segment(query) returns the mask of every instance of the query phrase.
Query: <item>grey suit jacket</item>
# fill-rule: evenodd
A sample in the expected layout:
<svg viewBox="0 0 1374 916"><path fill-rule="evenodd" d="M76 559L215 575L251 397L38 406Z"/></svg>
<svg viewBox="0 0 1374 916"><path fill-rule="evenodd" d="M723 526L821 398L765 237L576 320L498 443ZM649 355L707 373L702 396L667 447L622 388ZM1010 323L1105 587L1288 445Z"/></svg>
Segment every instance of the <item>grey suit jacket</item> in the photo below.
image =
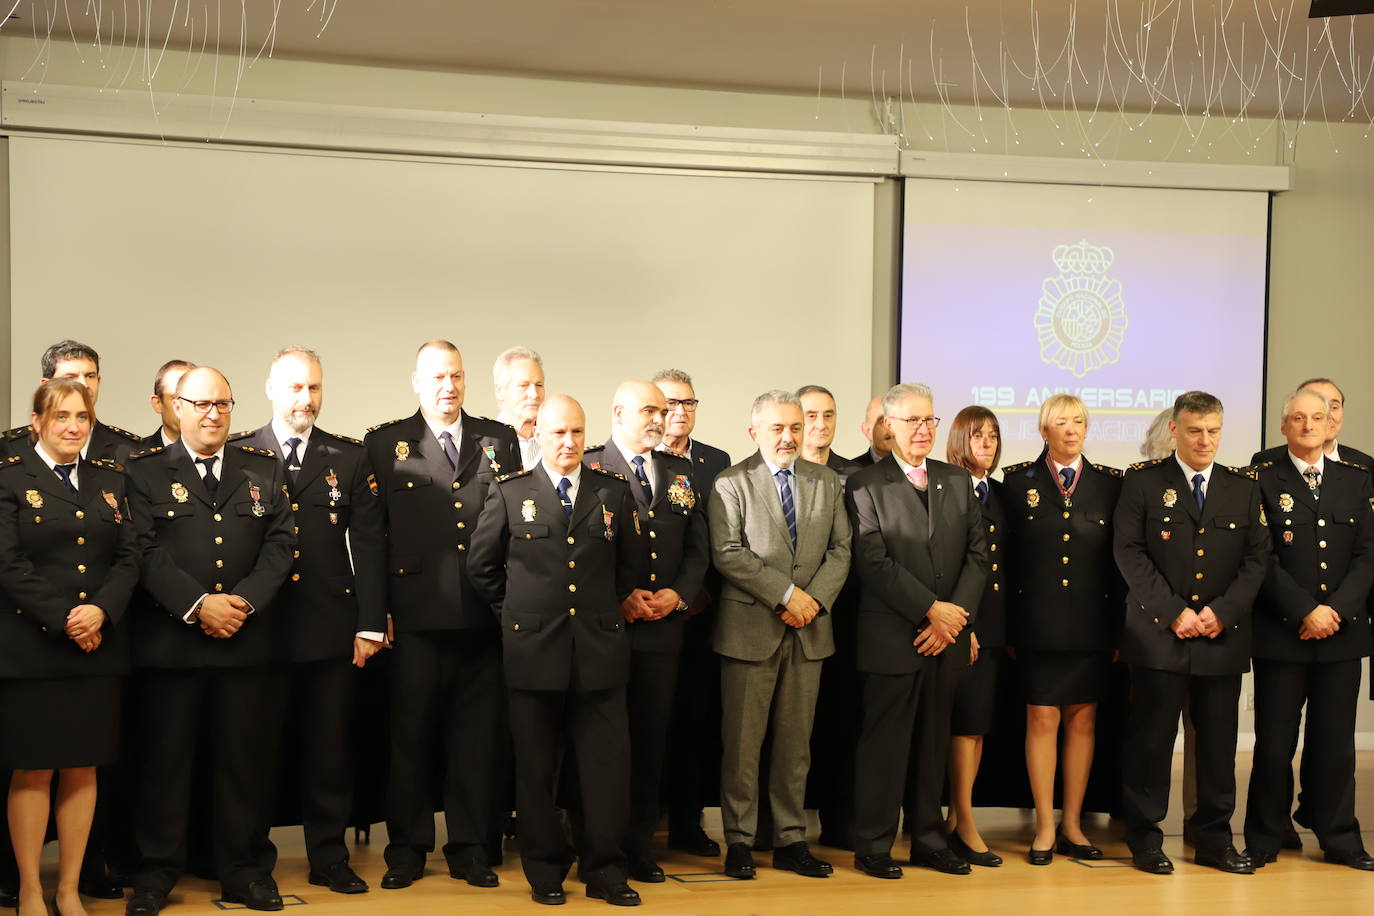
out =
<svg viewBox="0 0 1374 916"><path fill-rule="evenodd" d="M716 653L748 662L766 659L779 648L789 627L776 615L791 584L803 589L823 607L823 613L798 633L807 659L820 660L834 653L834 643L829 613L849 573L850 528L843 501L843 489L838 475L829 468L798 458L794 466L798 541L794 549L783 514L777 487L758 452L724 471L715 480L709 520L713 564L724 580L713 644Z"/></svg>

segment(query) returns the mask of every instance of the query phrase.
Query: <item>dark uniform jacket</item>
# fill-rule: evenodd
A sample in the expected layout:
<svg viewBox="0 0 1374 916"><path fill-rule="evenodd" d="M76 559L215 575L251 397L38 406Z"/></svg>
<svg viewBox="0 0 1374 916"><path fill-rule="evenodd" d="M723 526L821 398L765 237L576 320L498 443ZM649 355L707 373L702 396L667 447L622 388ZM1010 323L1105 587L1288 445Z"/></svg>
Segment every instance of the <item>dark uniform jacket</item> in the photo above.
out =
<svg viewBox="0 0 1374 916"><path fill-rule="evenodd" d="M129 467L130 501L141 549L141 588L132 603L134 664L157 668L242 667L265 664L273 657L272 603L291 568L295 537L282 466L271 451L233 445L225 446L216 499L211 499L186 447L180 443L134 454ZM255 609L235 635L224 640L207 635L198 623L186 623L183 619L202 594L237 594Z"/></svg>
<svg viewBox="0 0 1374 916"><path fill-rule="evenodd" d="M164 439L162 427L160 424L155 432L147 436L143 437L137 450L147 449L153 447L165 447L171 444Z"/></svg>
<svg viewBox="0 0 1374 916"><path fill-rule="evenodd" d="M924 660L912 644L927 622L925 614L936 600L949 601L965 609L970 616L968 625L976 625L978 603L984 589L989 562L980 505L973 492L970 476L964 469L927 458L929 510L891 455L851 475L845 492L853 538L853 568L860 580L857 634L857 668L862 672L893 675L914 673Z"/></svg>
<svg viewBox="0 0 1374 916"><path fill-rule="evenodd" d="M525 690L600 690L623 686L628 678L630 639L619 604L644 577L645 544L629 483L610 472L583 466L571 519L565 516L554 484L542 466L504 477L489 489L471 552L470 571L474 584L500 620L507 686Z"/></svg>
<svg viewBox="0 0 1374 916"><path fill-rule="evenodd" d="M131 453L144 447L141 438L135 434L97 421L92 428L85 452L86 459L98 458L125 465ZM23 426L6 431L0 444L0 457L22 453L23 447L30 444L31 426Z"/></svg>
<svg viewBox="0 0 1374 916"><path fill-rule="evenodd" d="M462 413L457 469L452 466L420 411L412 416L371 428L363 441L375 480L370 483L380 511L360 521L372 526L365 541L373 548L360 551L355 541L365 631L384 631L386 624L384 610L392 615L396 632L491 629L495 626L488 603L474 589L468 575L469 548L488 489L497 477L521 469L522 463L515 433L508 425Z"/></svg>
<svg viewBox="0 0 1374 916"><path fill-rule="evenodd" d="M982 648L1001 648L1008 645L1006 611L1008 583L1008 531L1004 503L1003 484L988 477L989 497L987 504L979 503L985 535L989 564L984 590L977 607L976 623L973 627Z"/></svg>
<svg viewBox="0 0 1374 916"><path fill-rule="evenodd" d="M848 477L861 468L863 466L851 460L841 457L832 450L825 464L828 467L835 471L840 477L842 482L847 481Z"/></svg>
<svg viewBox="0 0 1374 916"><path fill-rule="evenodd" d="M691 473L703 510L708 510L715 477L732 465L729 455L723 450L695 439L690 439L689 454L693 469Z"/></svg>
<svg viewBox="0 0 1374 916"><path fill-rule="evenodd" d="M125 610L138 578L137 540L126 497L127 480L121 466L100 459L80 461L77 473L79 492L74 495L28 446L0 462L0 678L44 678L115 675L127 672L129 663ZM108 619L101 626L102 644L87 655L64 632L69 611L80 604L95 604L104 610Z"/></svg>
<svg viewBox="0 0 1374 916"><path fill-rule="evenodd" d="M1192 488L1174 455L1167 458L1133 464L1125 476L1114 520L1115 558L1128 587L1121 655L1123 661L1146 668L1195 675L1229 675L1249 670L1253 605L1270 560L1271 545L1260 501L1259 484L1252 473L1215 463L1210 476L1204 510L1199 514L1192 496ZM1210 605L1225 631L1214 639L1203 637L1179 639L1170 626L1187 607L1199 612Z"/></svg>
<svg viewBox="0 0 1374 916"><path fill-rule="evenodd" d="M378 546L361 543L376 532L377 524L357 525L356 518L380 511L379 501L370 494L368 479L370 469L361 441L328 433L317 427L311 431L302 466L293 483L289 472L284 475L293 513L297 540L293 567L274 604L274 618L280 636L277 657L302 662L351 657L355 635L361 628L358 595L346 537L352 537L355 550L370 549L374 556ZM279 453L282 448L270 423L254 431L234 434L229 441ZM374 632L385 632L384 625Z"/></svg>
<svg viewBox="0 0 1374 916"><path fill-rule="evenodd" d="M1366 469L1374 469L1374 457L1352 447L1338 443L1337 452L1341 461L1353 464ZM1276 464L1282 459L1287 460L1288 446L1284 443L1255 453L1251 460L1251 464L1256 466L1271 462Z"/></svg>
<svg viewBox="0 0 1374 916"><path fill-rule="evenodd" d="M1315 500L1307 483L1285 452L1278 461L1262 463L1257 469L1274 552L1256 610L1253 657L1290 662L1318 662L1356 659L1371 653L1371 630L1367 597L1374 580L1374 486L1365 468L1325 458L1319 498ZM1325 639L1301 640L1298 634L1304 617L1322 603L1334 608L1341 617L1340 629Z"/></svg>
<svg viewBox="0 0 1374 916"><path fill-rule="evenodd" d="M1059 480L1043 450L1036 460L1003 468L1003 490L1010 535L1015 597L1010 602L1010 644L1029 651L1092 651L1118 648L1124 585L1113 560L1112 520L1121 488L1122 471L1093 463L1083 456L1075 489L1067 501L1061 493Z"/></svg>
<svg viewBox="0 0 1374 916"><path fill-rule="evenodd" d="M706 519L691 475L692 465L687 459L661 451L651 451L645 458L654 461L657 487L647 511L640 511L640 525L647 538L645 573L638 586L653 592L670 587L689 605L701 589L709 563L709 545ZM686 612L674 612L656 621L637 620L629 625L632 651L676 654L681 649ZM585 464L624 476L631 489L642 486L614 440L588 450L584 456Z"/></svg>

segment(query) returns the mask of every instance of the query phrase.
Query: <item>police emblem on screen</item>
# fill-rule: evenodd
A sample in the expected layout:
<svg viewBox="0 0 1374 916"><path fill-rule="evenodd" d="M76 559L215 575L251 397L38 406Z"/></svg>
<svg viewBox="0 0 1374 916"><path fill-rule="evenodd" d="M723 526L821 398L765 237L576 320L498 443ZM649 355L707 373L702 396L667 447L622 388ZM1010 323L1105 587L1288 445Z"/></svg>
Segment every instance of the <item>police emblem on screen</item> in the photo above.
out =
<svg viewBox="0 0 1374 916"><path fill-rule="evenodd" d="M1120 283L1106 276L1114 261L1114 252L1110 248L1092 245L1085 240L1075 245L1059 245L1052 256L1060 275L1045 279L1034 321L1043 362L1067 370L1078 379L1104 366L1117 362L1128 322Z"/></svg>

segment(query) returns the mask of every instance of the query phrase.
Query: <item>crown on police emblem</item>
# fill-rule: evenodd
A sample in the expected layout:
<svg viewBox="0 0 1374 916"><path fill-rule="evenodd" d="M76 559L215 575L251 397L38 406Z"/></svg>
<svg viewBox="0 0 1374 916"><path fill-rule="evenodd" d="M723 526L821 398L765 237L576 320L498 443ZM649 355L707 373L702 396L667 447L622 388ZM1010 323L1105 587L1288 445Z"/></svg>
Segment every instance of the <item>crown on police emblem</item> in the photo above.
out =
<svg viewBox="0 0 1374 916"><path fill-rule="evenodd" d="M1114 252L1109 248L1091 245L1084 240L1076 245L1061 245L1054 248L1053 261L1062 274L1086 275L1095 274L1104 274L1114 263Z"/></svg>
<svg viewBox="0 0 1374 916"><path fill-rule="evenodd" d="M1093 370L1117 362L1128 323L1119 283L1106 275L1116 259L1111 248L1089 244L1085 239L1075 245L1059 245L1053 250L1052 259L1061 274L1044 280L1038 309L1034 319L1042 361L1064 369L1080 379Z"/></svg>

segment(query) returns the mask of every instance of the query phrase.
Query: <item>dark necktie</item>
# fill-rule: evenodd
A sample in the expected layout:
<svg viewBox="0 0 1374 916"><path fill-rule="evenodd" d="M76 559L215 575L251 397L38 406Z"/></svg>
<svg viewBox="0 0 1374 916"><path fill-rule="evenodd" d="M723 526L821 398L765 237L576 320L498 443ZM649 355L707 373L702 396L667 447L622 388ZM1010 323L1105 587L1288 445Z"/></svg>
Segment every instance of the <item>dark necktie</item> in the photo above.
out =
<svg viewBox="0 0 1374 916"><path fill-rule="evenodd" d="M786 521L793 546L797 544L797 529L795 507L790 481L792 474L791 469L780 469L776 474L783 513Z"/></svg>
<svg viewBox="0 0 1374 916"><path fill-rule="evenodd" d="M70 464L55 464L54 470L71 493L75 494L78 492L76 487L71 480L71 475L76 467L76 463Z"/></svg>
<svg viewBox="0 0 1374 916"><path fill-rule="evenodd" d="M565 517L570 519L573 512L573 504L570 494L572 483L570 479L563 477L557 486L557 490Z"/></svg>
<svg viewBox="0 0 1374 916"><path fill-rule="evenodd" d="M977 498L982 505L987 505L989 494L988 485L986 481L979 481L975 487L975 493Z"/></svg>
<svg viewBox="0 0 1374 916"><path fill-rule="evenodd" d="M295 437L291 437L284 442L288 447L286 458L287 470L293 483L296 481L297 474L301 469L301 460L297 451L302 442L301 438Z"/></svg>
<svg viewBox="0 0 1374 916"><path fill-rule="evenodd" d="M1203 510L1205 503L1205 494L1203 488L1205 477L1200 473L1194 475L1192 479L1193 487L1193 496L1199 512Z"/></svg>
<svg viewBox="0 0 1374 916"><path fill-rule="evenodd" d="M631 459L634 466L634 474L640 485L637 491L641 504L647 506L652 504L652 489L644 468L645 458L641 455L636 455Z"/></svg>
<svg viewBox="0 0 1374 916"><path fill-rule="evenodd" d="M1320 498L1320 489L1321 475L1315 466L1311 466L1303 474L1315 500Z"/></svg>
<svg viewBox="0 0 1374 916"><path fill-rule="evenodd" d="M204 469L203 482L206 489L212 500L216 498L219 481L214 472L214 464L218 460L218 456L212 456L208 458L199 458L195 459L196 463L203 465Z"/></svg>
<svg viewBox="0 0 1374 916"><path fill-rule="evenodd" d="M1075 470L1071 466L1060 469L1059 474L1063 482L1063 488L1067 491L1071 489L1075 476Z"/></svg>
<svg viewBox="0 0 1374 916"><path fill-rule="evenodd" d="M458 465L458 452L450 432L445 429L439 436L444 452L452 466L456 469Z"/></svg>

